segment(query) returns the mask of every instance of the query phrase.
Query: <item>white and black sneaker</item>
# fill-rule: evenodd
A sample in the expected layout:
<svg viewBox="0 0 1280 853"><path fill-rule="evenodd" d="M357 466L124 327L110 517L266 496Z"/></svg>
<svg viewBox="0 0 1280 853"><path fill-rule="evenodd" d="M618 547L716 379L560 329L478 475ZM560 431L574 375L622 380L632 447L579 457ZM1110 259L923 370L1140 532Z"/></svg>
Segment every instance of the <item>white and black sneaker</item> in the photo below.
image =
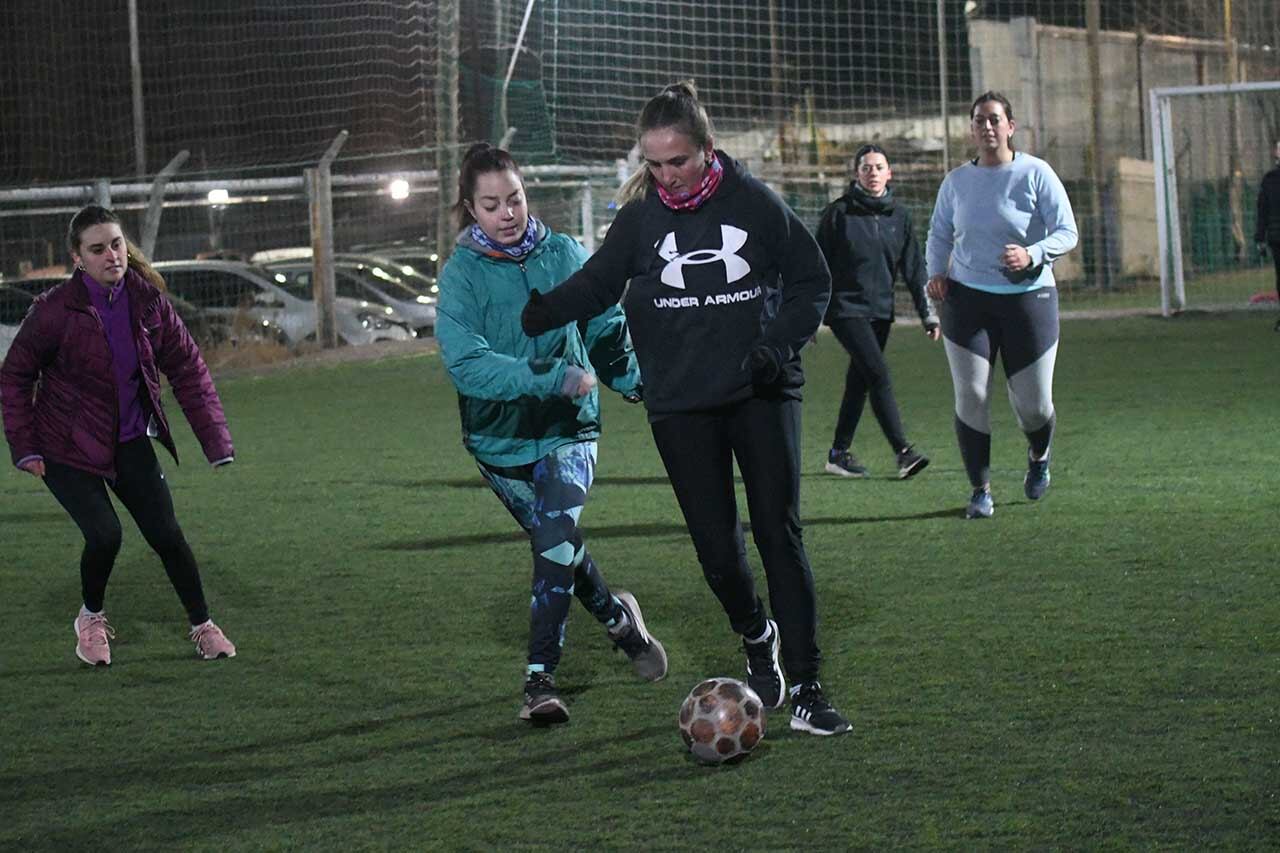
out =
<svg viewBox="0 0 1280 853"><path fill-rule="evenodd" d="M791 712L790 729L822 736L838 735L851 731L851 723L825 699L820 683L814 680L794 686L791 691Z"/></svg>
<svg viewBox="0 0 1280 853"><path fill-rule="evenodd" d="M785 696L785 682L779 659L780 639L778 627L772 619L766 619L767 632L758 642L750 642L744 636L743 647L747 657L747 682L749 687L757 693L766 708L776 709L782 706Z"/></svg>
<svg viewBox="0 0 1280 853"><path fill-rule="evenodd" d="M524 704L519 713L519 718L530 722L535 725L544 726L567 723L569 718L566 704L561 700L552 674L544 672L535 672L528 675L524 687Z"/></svg>
<svg viewBox="0 0 1280 853"><path fill-rule="evenodd" d="M665 650L661 643L647 632L642 613L634 595L625 591L618 591L615 595L625 614L624 619L607 631L615 646L623 651L631 661L638 675L646 680L653 682L659 681L667 674L668 662Z"/></svg>
<svg viewBox="0 0 1280 853"><path fill-rule="evenodd" d="M899 452L896 457L896 462L898 466L898 479L909 479L927 467L930 461L928 457L916 451L913 446L909 445Z"/></svg>

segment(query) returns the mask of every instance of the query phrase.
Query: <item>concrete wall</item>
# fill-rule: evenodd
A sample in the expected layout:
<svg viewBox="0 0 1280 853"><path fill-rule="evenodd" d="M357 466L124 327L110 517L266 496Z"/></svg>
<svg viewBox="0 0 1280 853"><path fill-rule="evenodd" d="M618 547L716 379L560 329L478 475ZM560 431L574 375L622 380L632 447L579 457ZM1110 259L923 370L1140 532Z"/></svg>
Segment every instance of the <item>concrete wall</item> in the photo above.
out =
<svg viewBox="0 0 1280 853"><path fill-rule="evenodd" d="M1019 129L1014 138L1018 146L1049 161L1065 182L1087 178L1091 175L1091 106L1087 37L1085 30L1037 24L1034 18L1017 18L1007 21L972 20L968 27L973 93L994 89L1005 93L1012 100ZM1149 92L1151 88L1226 83L1225 50L1221 41L1106 31L1099 35L1103 90L1101 124L1107 172L1119 157L1150 158ZM1218 99L1215 103L1203 102L1193 108L1198 115L1184 120L1200 127L1182 133L1200 147L1196 157L1222 164L1219 176L1225 176L1226 150L1226 100ZM1242 79L1278 79L1280 72L1274 53L1241 48ZM1267 117L1261 110L1241 110L1241 137L1248 150L1251 135L1265 138Z"/></svg>

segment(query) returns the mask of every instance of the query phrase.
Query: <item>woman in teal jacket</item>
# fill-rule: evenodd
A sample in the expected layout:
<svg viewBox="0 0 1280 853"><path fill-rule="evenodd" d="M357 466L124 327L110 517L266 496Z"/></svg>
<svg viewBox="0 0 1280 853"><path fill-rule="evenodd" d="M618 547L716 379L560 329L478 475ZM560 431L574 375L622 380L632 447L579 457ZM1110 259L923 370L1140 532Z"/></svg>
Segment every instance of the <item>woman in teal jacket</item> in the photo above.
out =
<svg viewBox="0 0 1280 853"><path fill-rule="evenodd" d="M583 324L568 324L533 340L522 333L519 316L533 288L546 292L578 270L588 255L572 238L552 232L528 213L520 169L506 151L480 143L468 150L460 170L457 211L463 230L441 276L436 333L447 371L458 392L464 445L475 458L483 477L531 539L533 566L530 638L521 718L541 725L566 722L569 716L554 682L572 593L606 627L609 638L628 655L640 676L654 682L666 675L667 661L663 646L648 633L635 596L621 590L612 594L585 547L577 523L593 479L600 428L597 376L631 402L640 401L641 385L623 311L617 306Z"/></svg>

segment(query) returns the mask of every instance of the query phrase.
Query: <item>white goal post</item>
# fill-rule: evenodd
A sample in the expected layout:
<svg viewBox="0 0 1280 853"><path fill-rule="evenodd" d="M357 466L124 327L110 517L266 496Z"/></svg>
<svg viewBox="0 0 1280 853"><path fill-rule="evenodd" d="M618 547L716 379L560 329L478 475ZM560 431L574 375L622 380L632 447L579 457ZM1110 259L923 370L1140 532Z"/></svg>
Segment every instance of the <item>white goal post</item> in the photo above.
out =
<svg viewBox="0 0 1280 853"><path fill-rule="evenodd" d="M1149 91L1154 173L1162 315L1168 316L1185 308L1187 303L1183 259L1182 224L1178 194L1178 179L1173 121L1174 105L1178 99L1217 95L1232 96L1252 93L1273 92L1280 94L1280 81L1155 88Z"/></svg>

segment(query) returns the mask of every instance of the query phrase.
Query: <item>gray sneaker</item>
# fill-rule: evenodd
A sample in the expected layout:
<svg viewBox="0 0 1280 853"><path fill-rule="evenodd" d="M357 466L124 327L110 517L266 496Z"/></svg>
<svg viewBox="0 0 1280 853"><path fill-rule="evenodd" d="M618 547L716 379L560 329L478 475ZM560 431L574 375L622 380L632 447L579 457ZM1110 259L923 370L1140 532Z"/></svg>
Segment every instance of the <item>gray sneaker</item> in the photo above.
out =
<svg viewBox="0 0 1280 853"><path fill-rule="evenodd" d="M567 707L560 697L552 674L544 672L536 672L528 674L524 689L524 703L519 713L519 718L538 726L547 726L567 723L569 719Z"/></svg>
<svg viewBox="0 0 1280 853"><path fill-rule="evenodd" d="M631 661L637 674L643 679L653 682L659 681L667 675L668 661L665 649L659 641L647 632L642 613L634 595L625 591L617 591L615 596L625 613L627 619L607 631L615 646L623 651Z"/></svg>
<svg viewBox="0 0 1280 853"><path fill-rule="evenodd" d="M1049 459L1040 461L1028 458L1028 471L1024 478L1024 493L1029 500L1038 500L1042 498L1050 485Z"/></svg>

